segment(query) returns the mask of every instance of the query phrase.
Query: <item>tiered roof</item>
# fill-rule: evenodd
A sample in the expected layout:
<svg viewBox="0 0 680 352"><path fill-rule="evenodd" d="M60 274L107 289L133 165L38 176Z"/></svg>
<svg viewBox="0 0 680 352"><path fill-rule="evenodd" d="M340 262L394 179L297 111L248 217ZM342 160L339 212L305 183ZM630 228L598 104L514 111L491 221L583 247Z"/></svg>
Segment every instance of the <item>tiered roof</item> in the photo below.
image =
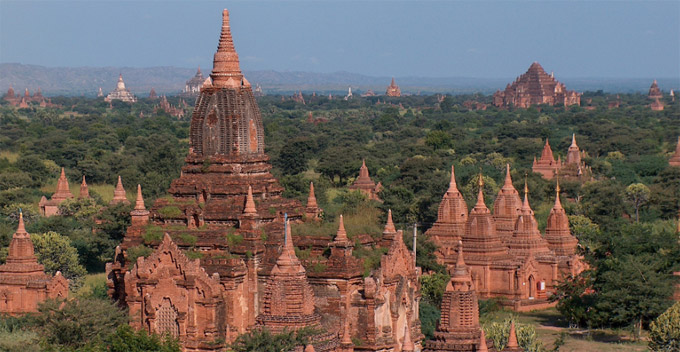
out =
<svg viewBox="0 0 680 352"><path fill-rule="evenodd" d="M393 77L390 84L387 88L386 93L387 96L395 97L399 97L401 96L401 92L399 87L400 86L396 85L394 77Z"/></svg>
<svg viewBox="0 0 680 352"><path fill-rule="evenodd" d="M561 204L559 192L560 193L559 180L556 187L556 194L555 203L548 217L547 222L545 239L548 243L550 249L558 256L567 256L574 255L579 241L570 233L569 220L566 213Z"/></svg>
<svg viewBox="0 0 680 352"><path fill-rule="evenodd" d="M509 164L506 164L506 174L504 183L498 194L494 203L494 215L493 217L496 223L497 230L503 241L512 236L515 221L519 215L522 204L522 202L517 191L513 185L510 170Z"/></svg>
<svg viewBox="0 0 680 352"><path fill-rule="evenodd" d="M438 209L438 216L436 221L431 228L424 234L434 238L438 238L442 245L445 243L453 247L465 231L465 225L468 218L468 210L467 205L461 193L458 189L456 183L454 166L452 164L451 169L451 176L448 189L444 195Z"/></svg>
<svg viewBox="0 0 680 352"><path fill-rule="evenodd" d="M526 108L532 105L541 104L545 104L552 105L556 104L571 105L576 105L580 104L580 94L573 91L568 91L564 85L556 80L552 74L549 76L538 62L534 62L525 73L518 77L513 83L508 85L504 91L498 90L494 95L494 104L497 106L513 106L521 108Z"/></svg>
<svg viewBox="0 0 680 352"><path fill-rule="evenodd" d="M524 201L521 209L519 218L517 220L513 237L508 240L508 246L511 254L521 257L534 256L534 257L545 256L549 256L553 255L550 251L547 241L542 236L538 229L538 224L534 216L534 213L530 206L528 199L528 187L525 182L525 190Z"/></svg>

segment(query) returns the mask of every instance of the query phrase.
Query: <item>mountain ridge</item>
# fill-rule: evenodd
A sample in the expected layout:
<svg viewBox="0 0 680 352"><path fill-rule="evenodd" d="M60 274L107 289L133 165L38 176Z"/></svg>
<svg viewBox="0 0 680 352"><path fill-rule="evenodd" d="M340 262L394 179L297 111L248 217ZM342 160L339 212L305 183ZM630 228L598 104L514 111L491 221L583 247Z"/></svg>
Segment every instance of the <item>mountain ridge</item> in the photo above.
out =
<svg viewBox="0 0 680 352"><path fill-rule="evenodd" d="M0 94L4 94L11 85L17 94L22 94L26 87L32 94L39 86L44 95L51 96L63 95L72 96L82 95L95 96L100 86L105 94L114 89L119 75L122 74L128 89L139 97L147 97L152 87L159 94L173 95L178 93L184 88L185 82L195 75L196 69L167 66L149 67L49 67L17 63L0 63ZM260 84L267 94L289 94L296 91L340 94L345 93L350 86L357 92L372 90L377 94L383 94L392 77L372 76L342 71L327 73L292 71L256 70L243 72L253 85ZM463 94L476 93L491 94L498 89L502 89L515 78L434 77L405 76L395 78L404 93L418 94L443 93ZM568 88L579 91L596 90L625 93L646 91L654 78L561 78L557 79L564 82ZM663 78L656 78L664 91L680 87L680 78Z"/></svg>

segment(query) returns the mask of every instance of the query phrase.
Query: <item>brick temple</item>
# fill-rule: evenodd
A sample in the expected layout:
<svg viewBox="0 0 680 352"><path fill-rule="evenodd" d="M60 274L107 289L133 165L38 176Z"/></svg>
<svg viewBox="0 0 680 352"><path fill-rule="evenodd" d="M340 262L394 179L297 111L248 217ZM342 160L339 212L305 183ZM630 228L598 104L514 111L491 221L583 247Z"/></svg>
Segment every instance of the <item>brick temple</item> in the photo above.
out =
<svg viewBox="0 0 680 352"><path fill-rule="evenodd" d="M561 105L565 106L576 105L580 105L580 93L567 90L564 84L556 80L553 74L547 74L538 62L534 62L525 73L520 76L512 83L507 85L504 91L499 90L493 94L493 104L498 107L504 107L527 108L533 105L547 104L548 105Z"/></svg>
<svg viewBox="0 0 680 352"><path fill-rule="evenodd" d="M465 262L470 269L474 290L483 298L503 298L503 304L520 311L544 308L555 304L548 301L548 297L554 292L557 282L565 276L578 274L584 268L581 259L576 252L578 241L571 235L566 214L560 203L558 185L554 206L548 218L545 237L541 234L529 202L528 189L525 184L524 201L520 200L518 193L512 184L509 167L507 167L505 182L495 201L493 215L485 204L481 174L477 202L468 213L466 204L456 185L452 168L451 183L440 205L437 222L425 233L439 248L435 253L439 262L446 265L451 269L455 268L454 255L458 241L462 242Z"/></svg>
<svg viewBox="0 0 680 352"><path fill-rule="evenodd" d="M585 156L585 152L580 150L576 142L576 138L574 133L570 146L567 151L566 162L562 161L561 156L556 160L548 140L546 140L541 156L538 160L534 159L532 166L532 171L540 174L546 179L551 179L558 174L563 178L572 180L587 181L592 178L592 169L582 160Z"/></svg>
<svg viewBox="0 0 680 352"><path fill-rule="evenodd" d="M426 342L423 351L428 352L497 352L491 340L487 340L479 322L479 311L478 298L474 287L470 269L465 264L462 244L459 240L456 263L451 271L451 277L443 294L441 306L441 317L434 334L434 338ZM510 334L506 348L502 350L507 352L514 351L522 351L518 343L514 323L510 327Z"/></svg>
<svg viewBox="0 0 680 352"><path fill-rule="evenodd" d="M205 79L199 66L195 75L185 83L185 87L179 95L179 96L184 97L196 97L199 95Z"/></svg>
<svg viewBox="0 0 680 352"><path fill-rule="evenodd" d="M358 190L364 194L370 199L380 201L378 194L382 188L382 184L380 182L377 184L370 178L369 171L366 165L365 160L362 160L362 164L359 171L359 175L353 183L349 188L352 190Z"/></svg>
<svg viewBox="0 0 680 352"><path fill-rule="evenodd" d="M401 95L401 91L398 85L396 85L394 77L393 77L389 86L387 87L385 95L387 96L394 97L400 97Z"/></svg>
<svg viewBox="0 0 680 352"><path fill-rule="evenodd" d="M680 167L680 137L678 137L678 142L674 153L671 157L669 161L669 165L671 166Z"/></svg>
<svg viewBox="0 0 680 352"><path fill-rule="evenodd" d="M38 263L30 236L25 229L22 212L20 213L18 227L11 240L5 264L0 265L0 313L15 315L37 311L39 303L51 298L67 298L69 290L69 282L58 271L54 276L46 275L43 265Z"/></svg>
<svg viewBox="0 0 680 352"><path fill-rule="evenodd" d="M229 25L229 12L224 10L222 29L212 71L201 88L192 117L190 132L190 148L179 178L170 183L169 197L161 198L147 211L139 185L131 223L122 242L116 249L113 262L107 265L109 295L130 310L132 326L152 332L168 333L179 338L185 351L218 351L242 334L255 328L266 328L274 332L312 327L318 330L308 346L300 346L298 350L329 351L397 351L420 350L422 336L418 314L421 269L415 266L415 255L404 245L402 232L395 229L390 216L381 239L359 234L347 234L341 217L335 238L320 236L291 236L291 228L304 221L321 221L312 183L306 205L282 197L283 189L270 173L271 167L265 151L262 119L250 85L241 72ZM387 248L378 268L365 275L362 261L351 255L355 244L351 235L363 245ZM330 256L304 261L297 257L294 246L317 254L330 247ZM152 247L153 253L145 258L132 256L142 246Z"/></svg>

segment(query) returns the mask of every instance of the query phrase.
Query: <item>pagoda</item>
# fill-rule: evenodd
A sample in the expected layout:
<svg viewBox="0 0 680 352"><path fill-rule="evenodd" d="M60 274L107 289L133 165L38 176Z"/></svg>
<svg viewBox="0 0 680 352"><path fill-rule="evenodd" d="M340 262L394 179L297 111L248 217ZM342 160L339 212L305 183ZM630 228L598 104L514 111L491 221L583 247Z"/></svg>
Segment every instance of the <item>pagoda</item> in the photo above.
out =
<svg viewBox="0 0 680 352"><path fill-rule="evenodd" d="M127 89L123 80L122 74L120 74L117 84L116 89L109 93L104 100L107 102L110 102L114 100L119 100L124 102L133 103L137 101L137 98Z"/></svg>
<svg viewBox="0 0 680 352"><path fill-rule="evenodd" d="M544 178L548 179L552 179L561 166L561 159L559 162L555 160L551 147L547 138L546 139L545 144L539 160L537 161L534 157L534 161L532 167L532 171L536 173L540 173Z"/></svg>
<svg viewBox="0 0 680 352"><path fill-rule="evenodd" d="M534 62L529 68L527 72L518 77L512 84L508 84L504 91L498 90L493 96L493 103L498 107L506 107L513 106L517 108L528 108L529 106L542 104L570 106L571 105L580 105L580 94L574 91L568 91L563 83L556 81L553 74L548 75L538 62Z"/></svg>
<svg viewBox="0 0 680 352"><path fill-rule="evenodd" d="M678 137L678 142L676 146L675 153L671 157L669 161L669 165L671 166L680 167L680 137Z"/></svg>
<svg viewBox="0 0 680 352"><path fill-rule="evenodd" d="M545 231L545 238L548 243L549 248L558 256L571 256L576 254L578 240L570 233L569 220L565 211L561 204L560 197L560 193L559 180L556 185L556 194L554 206L551 210L547 220L547 225Z"/></svg>
<svg viewBox="0 0 680 352"><path fill-rule="evenodd" d="M5 264L0 265L0 313L12 315L16 315L31 312L37 312L39 303L47 299L58 298L66 298L69 292L67 280L58 271L53 277L46 274L43 265L38 263L29 233L26 232L22 213L20 213L18 227L11 240Z"/></svg>
<svg viewBox="0 0 680 352"><path fill-rule="evenodd" d="M307 279L306 271L297 257L292 241L289 222L286 222L283 248L266 282L263 297L262 310L256 320L257 326L263 327L274 333L281 333L285 331L309 328L320 330L312 339L316 351L334 351L337 345L337 337L332 334L323 332L321 328L321 316L315 311L314 300L314 293Z"/></svg>
<svg viewBox="0 0 680 352"><path fill-rule="evenodd" d="M204 77L199 66L195 75L185 83L185 86L183 90L180 94L180 96L185 97L195 97L199 95L202 87L205 81Z"/></svg>
<svg viewBox="0 0 680 352"><path fill-rule="evenodd" d="M493 217L496 224L497 233L499 234L504 242L512 236L515 221L518 217L522 204L522 202L517 191L513 185L510 170L510 165L506 163L506 173L504 183L497 196L494 202L494 212Z"/></svg>
<svg viewBox="0 0 680 352"><path fill-rule="evenodd" d="M349 188L349 189L354 190L358 190L365 194L369 199L374 200L380 201L378 194L382 187L381 183L376 184L370 177L368 169L366 165L365 160L362 160L362 164L359 171L359 175L357 178Z"/></svg>
<svg viewBox="0 0 680 352"><path fill-rule="evenodd" d="M441 260L445 260L450 257L446 255L456 248L457 244L465 230L465 224L468 218L468 209L464 199L457 187L454 167L452 164L449 186L439 206L437 219L433 226L425 232L425 236L427 236L438 243L439 249L436 254Z"/></svg>
<svg viewBox="0 0 680 352"><path fill-rule="evenodd" d="M41 215L48 217L59 214L59 205L66 200L74 197L70 190L68 181L65 174L64 168L62 166L60 176L57 182L57 186L56 191L48 201L44 195L40 200L39 204Z"/></svg>
<svg viewBox="0 0 680 352"><path fill-rule="evenodd" d="M649 99L654 100L663 98L663 94L660 89L658 85L657 80L654 80L649 89L648 96Z"/></svg>
<svg viewBox="0 0 680 352"><path fill-rule="evenodd" d="M461 352L495 351L492 341L486 341L484 333L480 326L478 300L473 284L470 271L465 263L463 253L463 244L459 242L456 262L451 274L451 278L447 285L442 298L441 309L441 317L432 340L426 342L424 352L454 351Z"/></svg>
<svg viewBox="0 0 680 352"><path fill-rule="evenodd" d="M568 149L566 162L562 161L560 156L556 161L547 138L540 158L536 161L535 157L532 167L532 171L539 174L546 179L552 179L558 173L567 179L586 181L592 179L592 169L582 160L585 156L585 152L580 150L576 142L575 134L572 134L571 144Z"/></svg>
<svg viewBox="0 0 680 352"><path fill-rule="evenodd" d="M400 97L401 95L401 91L398 85L396 85L394 77L393 77L390 84L387 88L386 92L386 96L395 97Z"/></svg>

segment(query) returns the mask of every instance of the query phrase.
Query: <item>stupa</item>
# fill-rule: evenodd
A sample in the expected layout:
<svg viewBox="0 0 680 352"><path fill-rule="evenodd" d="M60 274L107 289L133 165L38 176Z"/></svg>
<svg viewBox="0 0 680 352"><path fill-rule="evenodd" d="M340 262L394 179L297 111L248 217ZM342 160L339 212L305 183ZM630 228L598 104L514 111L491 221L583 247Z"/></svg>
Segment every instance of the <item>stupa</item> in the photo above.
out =
<svg viewBox="0 0 680 352"><path fill-rule="evenodd" d="M57 182L57 187L55 192L49 200L48 200L43 196L40 201L39 204L40 211L42 215L47 217L59 214L59 205L66 200L74 197L70 190L68 181L65 174L64 168L61 168L61 173L59 178Z"/></svg>
<svg viewBox="0 0 680 352"><path fill-rule="evenodd" d="M378 194L382 187L381 183L376 184L370 177L368 169L366 165L365 160L362 160L362 164L359 171L359 175L357 178L349 188L352 190L358 190L365 194L369 199L374 200L380 201Z"/></svg>
<svg viewBox="0 0 680 352"><path fill-rule="evenodd" d="M464 199L457 186L454 167L452 164L451 169L451 175L448 189L444 195L438 209L438 214L436 222L425 232L425 236L435 241L439 247L437 254L443 261L450 257L445 254L452 252L456 248L457 244L465 230L465 224L468 218L468 209Z"/></svg>
<svg viewBox="0 0 680 352"><path fill-rule="evenodd" d="M180 94L180 96L187 97L195 97L199 95L205 79L203 75L199 66L196 73L194 77L185 82L185 86L183 90Z"/></svg>
<svg viewBox="0 0 680 352"><path fill-rule="evenodd" d="M539 173L546 179L551 179L559 173L563 178L585 182L592 178L592 170L583 160L585 152L580 150L576 142L575 134L572 134L571 144L567 152L566 162L562 161L560 156L556 161L547 138L540 158L536 161L535 157L532 167L532 172Z"/></svg>
<svg viewBox="0 0 680 352"><path fill-rule="evenodd" d="M649 89L648 96L648 98L652 100L659 99L663 98L663 94L660 89L658 85L657 80L654 80Z"/></svg>
<svg viewBox="0 0 680 352"><path fill-rule="evenodd" d="M22 213L20 213L17 231L13 234L5 264L0 265L0 313L14 315L37 311L39 303L52 298L67 298L69 290L69 283L58 271L53 277L45 274L43 265L38 264L30 234L26 232Z"/></svg>
<svg viewBox="0 0 680 352"><path fill-rule="evenodd" d="M123 80L122 74L120 74L117 84L116 89L109 93L104 100L107 102L110 102L114 100L119 100L124 102L133 103L137 101L137 98L127 89Z"/></svg>

